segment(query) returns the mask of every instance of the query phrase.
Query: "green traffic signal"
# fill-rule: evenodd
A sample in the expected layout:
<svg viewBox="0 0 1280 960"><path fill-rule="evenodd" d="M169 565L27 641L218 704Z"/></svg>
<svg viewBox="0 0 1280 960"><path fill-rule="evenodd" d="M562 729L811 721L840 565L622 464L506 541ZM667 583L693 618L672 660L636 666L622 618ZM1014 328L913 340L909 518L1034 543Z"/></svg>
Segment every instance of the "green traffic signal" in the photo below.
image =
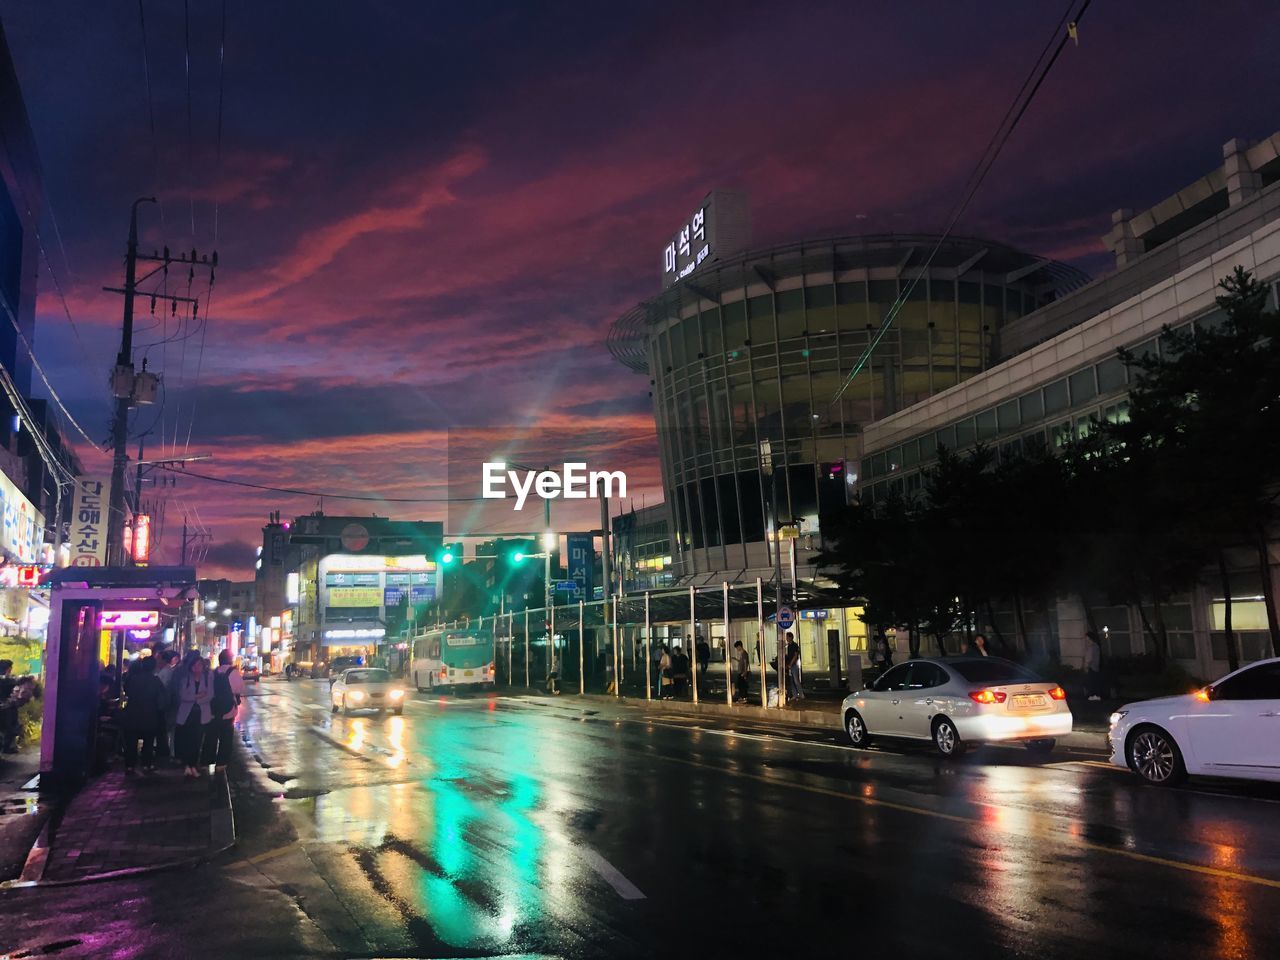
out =
<svg viewBox="0 0 1280 960"><path fill-rule="evenodd" d="M443 566L447 566L453 563L457 556L456 550L456 546L447 546L442 548L437 557L439 564Z"/></svg>
<svg viewBox="0 0 1280 960"><path fill-rule="evenodd" d="M525 558L525 553L517 551L512 556L514 562L518 563L522 562Z"/></svg>

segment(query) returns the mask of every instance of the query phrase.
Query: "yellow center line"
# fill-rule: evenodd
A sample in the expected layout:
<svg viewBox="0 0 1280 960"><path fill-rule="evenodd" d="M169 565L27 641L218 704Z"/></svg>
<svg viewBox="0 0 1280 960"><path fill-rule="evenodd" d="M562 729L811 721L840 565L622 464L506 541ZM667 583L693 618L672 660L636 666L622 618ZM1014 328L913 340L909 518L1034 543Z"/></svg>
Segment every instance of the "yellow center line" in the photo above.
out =
<svg viewBox="0 0 1280 960"><path fill-rule="evenodd" d="M783 786L811 793L893 810L971 826L976 822L973 818L943 812L909 804L745 772L692 760L687 760L658 754L662 760L737 777L772 786ZM1151 855L1074 838L1069 841L1049 835L1048 839L1070 843L1091 851L1106 853L1193 873L1252 884L1280 890L1280 881L1266 877ZM979 804L992 809L1009 809L992 804Z"/></svg>

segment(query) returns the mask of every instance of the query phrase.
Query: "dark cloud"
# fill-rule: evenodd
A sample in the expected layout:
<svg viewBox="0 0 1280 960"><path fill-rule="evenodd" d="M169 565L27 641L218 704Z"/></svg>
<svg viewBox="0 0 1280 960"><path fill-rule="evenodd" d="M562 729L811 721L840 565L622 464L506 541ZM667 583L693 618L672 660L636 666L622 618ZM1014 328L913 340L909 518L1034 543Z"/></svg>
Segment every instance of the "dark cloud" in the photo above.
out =
<svg viewBox="0 0 1280 960"><path fill-rule="evenodd" d="M53 254L80 331L72 334L46 282L39 308L38 350L72 410L94 437L106 434L105 372L118 340L120 301L99 288L118 283L129 202L154 191L165 203L143 213L143 246L219 248L221 264L206 327L169 320L143 331L150 367L165 374L164 407L142 414L160 448L214 452L209 470L268 484L425 497L443 473L443 431L456 424L563 423L653 449L647 382L613 363L603 346L610 319L658 290L657 257L672 228L710 187L738 186L751 192L757 246L837 233L937 230L1060 11L1002 0L973 9L941 0L894 5L740 2L731 7L672 0L630 5L588 3L328 4L322 17L301 0L229 8L221 163L217 135L218 5L192 5L192 137L188 142L182 10L148 3L148 49L157 137L152 141L136 10L87 0L38 4L0 1L68 256ZM1280 105L1272 39L1249 0L1149 0L1093 6L958 228L1101 271L1109 262L1098 240L1117 206L1144 207L1200 176L1217 162L1225 139L1271 134ZM183 494L223 541L251 543L267 509L314 509L311 500L205 485ZM378 510L416 516L428 510L379 505Z"/></svg>

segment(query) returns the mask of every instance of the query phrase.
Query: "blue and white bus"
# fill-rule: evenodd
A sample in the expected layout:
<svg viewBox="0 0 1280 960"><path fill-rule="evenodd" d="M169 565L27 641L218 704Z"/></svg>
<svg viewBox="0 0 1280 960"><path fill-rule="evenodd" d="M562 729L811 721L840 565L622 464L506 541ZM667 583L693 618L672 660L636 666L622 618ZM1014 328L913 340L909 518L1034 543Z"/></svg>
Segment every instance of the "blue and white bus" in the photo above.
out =
<svg viewBox="0 0 1280 960"><path fill-rule="evenodd" d="M495 643L492 631L486 628L464 627L438 627L426 629L413 637L409 679L419 691L454 690L470 687L492 690L495 682Z"/></svg>

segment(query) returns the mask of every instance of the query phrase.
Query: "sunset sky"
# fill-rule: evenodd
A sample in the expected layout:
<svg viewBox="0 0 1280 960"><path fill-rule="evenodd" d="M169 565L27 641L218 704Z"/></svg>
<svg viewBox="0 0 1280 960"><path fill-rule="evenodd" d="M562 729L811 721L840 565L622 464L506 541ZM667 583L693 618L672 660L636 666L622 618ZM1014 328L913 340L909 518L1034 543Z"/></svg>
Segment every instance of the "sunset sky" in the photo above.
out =
<svg viewBox="0 0 1280 960"><path fill-rule="evenodd" d="M41 235L79 333L74 332L47 271L40 278L36 351L53 385L94 440L105 440L109 419L106 375L119 341L120 300L99 288L119 283L130 201L153 192L164 204L144 210L143 246L220 253L206 335L149 348L149 368L165 373L165 404L141 415L151 448L213 454L200 472L256 483L401 498L443 496L447 429L525 423L590 432L634 473L636 502L660 498L647 381L611 360L603 338L616 315L660 289L661 250L673 229L710 188L743 188L751 196L755 245L862 232L939 230L973 165L1061 12L1059 3L580 3L228 2L221 163L218 146L220 0L191 0L189 136L182 3L144 2L156 134L151 133L137 5L86 0L0 0L62 242L47 209ZM1279 29L1240 29L1262 16L1258 2L1120 2L1097 0L959 227L1100 273L1108 266L1100 240L1116 207L1145 207L1215 167L1226 139L1265 136L1280 127ZM260 528L271 509L292 516L317 508L317 498L259 492L185 478L170 490L161 560L176 560L182 510L196 511L215 536L202 574L248 578ZM324 510L444 520L443 507L326 501ZM140 344L192 332L191 326L155 325L142 302ZM81 439L78 449L89 467L107 466Z"/></svg>

